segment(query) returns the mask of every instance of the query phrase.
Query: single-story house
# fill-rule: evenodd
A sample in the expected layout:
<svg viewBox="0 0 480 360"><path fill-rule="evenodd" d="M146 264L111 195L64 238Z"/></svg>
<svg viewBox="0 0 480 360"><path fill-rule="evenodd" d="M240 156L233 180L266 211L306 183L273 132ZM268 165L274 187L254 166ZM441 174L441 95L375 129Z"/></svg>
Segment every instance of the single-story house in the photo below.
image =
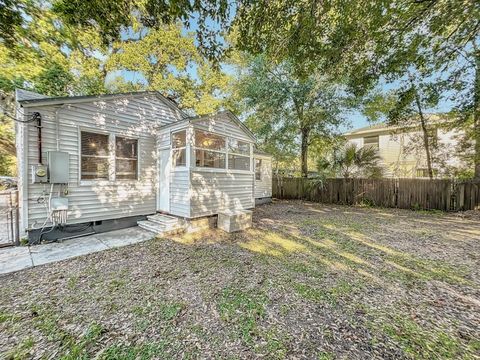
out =
<svg viewBox="0 0 480 360"><path fill-rule="evenodd" d="M255 153L256 140L250 130L230 111L222 111L211 115L194 117L188 116L171 100L156 92L142 92L92 96L59 97L53 98L23 90L16 90L17 111L16 134L20 206L20 229L29 233L29 239L50 239L131 226L141 222L148 228L146 217L156 213L168 214L162 219L170 222L171 218L192 219L215 215L220 212L255 208L255 202L271 199L271 157L264 153Z"/></svg>

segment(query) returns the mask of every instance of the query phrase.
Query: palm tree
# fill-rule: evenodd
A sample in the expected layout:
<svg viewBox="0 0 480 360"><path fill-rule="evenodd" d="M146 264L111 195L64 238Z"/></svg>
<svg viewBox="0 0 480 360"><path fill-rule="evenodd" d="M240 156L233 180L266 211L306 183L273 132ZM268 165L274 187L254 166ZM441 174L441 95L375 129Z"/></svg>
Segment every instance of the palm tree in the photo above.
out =
<svg viewBox="0 0 480 360"><path fill-rule="evenodd" d="M317 164L319 171L330 171L345 178L358 177L381 177L383 174L383 169L380 164L381 157L380 157L376 148L369 146L358 148L356 144L348 144L340 150L334 153L332 158L329 162L324 159L320 159Z"/></svg>

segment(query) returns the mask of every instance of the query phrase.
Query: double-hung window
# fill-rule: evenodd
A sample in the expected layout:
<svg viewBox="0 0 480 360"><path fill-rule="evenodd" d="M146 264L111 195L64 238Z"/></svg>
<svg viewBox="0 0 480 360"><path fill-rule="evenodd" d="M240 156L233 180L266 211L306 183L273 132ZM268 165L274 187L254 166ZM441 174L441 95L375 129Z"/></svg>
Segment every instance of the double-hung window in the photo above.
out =
<svg viewBox="0 0 480 360"><path fill-rule="evenodd" d="M180 166L186 166L186 130L176 132L172 133L172 149L173 165L177 167Z"/></svg>
<svg viewBox="0 0 480 360"><path fill-rule="evenodd" d="M228 145L228 169L243 170L250 171L250 144L233 138L229 138Z"/></svg>
<svg viewBox="0 0 480 360"><path fill-rule="evenodd" d="M226 138L218 135L199 130L195 130L195 159L197 167L218 168L222 168L225 169L226 165Z"/></svg>
<svg viewBox="0 0 480 360"><path fill-rule="evenodd" d="M109 178L109 135L81 131L81 180L105 179Z"/></svg>
<svg viewBox="0 0 480 360"><path fill-rule="evenodd" d="M371 136L365 137L363 138L364 146L364 147L368 147L373 148L378 150L379 148L379 137L378 135L376 136Z"/></svg>
<svg viewBox="0 0 480 360"><path fill-rule="evenodd" d="M138 177L138 140L116 136L115 141L115 173L116 179L123 179L136 180Z"/></svg>
<svg viewBox="0 0 480 360"><path fill-rule="evenodd" d="M81 165L80 164L81 171L80 180L109 180L110 164L112 163L112 173L114 166L115 174L115 179L121 179L134 180L138 179L138 140L120 136L116 136L114 143L112 138L107 134L103 134L85 131L81 131L80 137ZM109 159L114 159L114 164Z"/></svg>

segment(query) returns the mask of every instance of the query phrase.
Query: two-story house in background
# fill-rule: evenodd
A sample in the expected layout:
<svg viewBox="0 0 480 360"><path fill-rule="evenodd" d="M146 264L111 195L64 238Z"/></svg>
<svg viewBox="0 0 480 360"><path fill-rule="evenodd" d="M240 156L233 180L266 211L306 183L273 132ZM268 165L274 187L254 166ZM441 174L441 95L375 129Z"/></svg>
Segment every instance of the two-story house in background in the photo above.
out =
<svg viewBox="0 0 480 360"><path fill-rule="evenodd" d="M428 177L425 149L423 145L423 134L419 126L404 127L388 126L382 123L353 130L344 134L348 143L354 143L358 147L371 146L377 148L381 159L381 164L384 168L384 177L423 178ZM431 145L433 161L432 165L435 176L441 177L450 176L452 169L467 166L457 154L458 146L464 132L457 130L452 130L445 126L445 122L435 119L429 127L429 138Z"/></svg>

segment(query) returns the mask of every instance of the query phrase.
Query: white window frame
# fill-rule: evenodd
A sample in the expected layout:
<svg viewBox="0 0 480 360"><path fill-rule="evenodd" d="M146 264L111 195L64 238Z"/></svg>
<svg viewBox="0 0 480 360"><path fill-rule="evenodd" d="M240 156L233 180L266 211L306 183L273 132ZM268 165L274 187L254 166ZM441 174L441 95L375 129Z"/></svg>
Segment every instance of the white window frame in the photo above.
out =
<svg viewBox="0 0 480 360"><path fill-rule="evenodd" d="M226 166L228 171L236 171L249 172L251 171L252 163L252 159L251 155L252 149L252 144L246 141L233 137L227 137L227 162ZM229 156L230 154L235 156L248 158L249 160L249 165L247 170L243 169L230 169L229 166ZM231 140L233 140L239 142L246 143L248 146L248 153L246 154L233 151L230 150L230 145L229 145Z"/></svg>
<svg viewBox="0 0 480 360"><path fill-rule="evenodd" d="M204 130L199 128L194 128L193 135L193 142L192 140L193 148L192 152L193 156L193 163L196 170L203 171L207 168L207 171L224 171L228 170L228 136L209 131ZM225 155L225 167L204 167L196 165L196 150L200 150L218 153ZM196 146L196 132L199 131L210 134L224 138L225 142L223 151L221 150L210 149Z"/></svg>
<svg viewBox="0 0 480 360"><path fill-rule="evenodd" d="M192 156L191 161L192 167L195 171L212 172L240 173L250 174L254 173L253 169L254 165L252 159L253 161L253 143L248 141L216 132L207 130L194 126L192 133ZM215 152L225 154L225 167L223 168L200 167L196 166L196 149ZM202 131L202 132L219 136L225 139L225 147L224 151L202 148L195 145L195 131ZM240 156L248 157L250 161L249 160L249 165L250 165L248 170L234 169L229 169L228 158L229 154ZM249 144L249 155L245 154L233 152L229 152L229 143L230 139L231 139Z"/></svg>
<svg viewBox="0 0 480 360"><path fill-rule="evenodd" d="M77 134L78 138L78 182L79 186L89 186L101 183L106 184L106 183L110 184L130 182L136 182L140 181L141 161L141 138L120 134L115 134L111 132L94 128L79 126ZM82 160L81 137L81 132L85 132L109 136L108 137L108 179L82 179L81 170ZM133 139L137 140L137 179L116 179L116 136L123 138Z"/></svg>
<svg viewBox="0 0 480 360"><path fill-rule="evenodd" d="M186 169L188 165L188 148L189 136L187 127L182 129L174 130L173 129L170 133L170 145L171 143L170 150L171 166L173 170L174 171L184 169ZM173 135L183 131L185 132L185 146L176 148L174 147L173 136ZM175 150L185 150L185 165L182 165L176 166L173 155Z"/></svg>
<svg viewBox="0 0 480 360"><path fill-rule="evenodd" d="M112 137L109 132L91 128L79 127L78 130L78 180L80 185L86 185L98 183L103 182L107 182L112 181L111 164L112 159L111 158L112 153L111 149L112 143ZM81 140L82 136L82 132L103 135L107 135L108 139L108 155L104 158L107 158L108 162L108 178L104 179L103 178L89 179L82 179L82 145Z"/></svg>

